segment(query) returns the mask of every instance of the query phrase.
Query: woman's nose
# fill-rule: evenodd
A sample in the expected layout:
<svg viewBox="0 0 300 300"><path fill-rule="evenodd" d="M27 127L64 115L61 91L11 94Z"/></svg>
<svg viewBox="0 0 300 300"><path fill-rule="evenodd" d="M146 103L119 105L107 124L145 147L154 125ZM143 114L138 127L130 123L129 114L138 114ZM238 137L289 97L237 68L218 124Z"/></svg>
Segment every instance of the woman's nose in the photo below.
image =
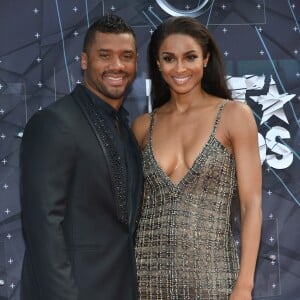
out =
<svg viewBox="0 0 300 300"><path fill-rule="evenodd" d="M181 71L185 70L185 65L183 61L179 60L178 59L176 66L176 71L179 72L183 72Z"/></svg>

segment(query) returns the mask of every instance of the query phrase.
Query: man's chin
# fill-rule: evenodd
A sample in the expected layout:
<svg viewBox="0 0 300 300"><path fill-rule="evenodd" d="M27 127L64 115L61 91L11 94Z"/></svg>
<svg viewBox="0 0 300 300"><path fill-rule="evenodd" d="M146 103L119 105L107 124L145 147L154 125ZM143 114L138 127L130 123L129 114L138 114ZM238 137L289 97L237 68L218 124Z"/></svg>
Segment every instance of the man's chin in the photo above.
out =
<svg viewBox="0 0 300 300"><path fill-rule="evenodd" d="M119 88L113 88L108 91L107 96L113 98L111 99L119 100L120 98L124 98L125 95L127 91L127 88L121 87L117 87Z"/></svg>

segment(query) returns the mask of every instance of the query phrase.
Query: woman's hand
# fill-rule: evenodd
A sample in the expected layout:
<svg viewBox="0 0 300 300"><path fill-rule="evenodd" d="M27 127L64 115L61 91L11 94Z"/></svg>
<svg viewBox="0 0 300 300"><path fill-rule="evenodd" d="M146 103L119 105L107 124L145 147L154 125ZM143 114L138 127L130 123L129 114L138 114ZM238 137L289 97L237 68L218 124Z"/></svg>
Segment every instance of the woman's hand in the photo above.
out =
<svg viewBox="0 0 300 300"><path fill-rule="evenodd" d="M252 294L251 296L252 289L236 286L235 286L229 298L229 300L251 300L252 298Z"/></svg>

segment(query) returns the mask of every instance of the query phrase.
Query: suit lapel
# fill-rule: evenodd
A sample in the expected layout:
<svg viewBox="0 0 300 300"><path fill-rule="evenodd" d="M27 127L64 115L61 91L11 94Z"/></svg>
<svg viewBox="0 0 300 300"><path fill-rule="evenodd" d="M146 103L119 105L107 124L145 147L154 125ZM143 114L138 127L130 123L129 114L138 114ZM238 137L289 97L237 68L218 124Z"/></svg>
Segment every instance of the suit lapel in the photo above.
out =
<svg viewBox="0 0 300 300"><path fill-rule="evenodd" d="M124 165L120 158L120 155L110 138L104 118L99 109L97 109L86 93L82 89L81 87L76 87L72 93L73 97L80 107L97 139L98 142L104 154L109 172L112 186L112 191L115 202L117 205L117 216L120 222L128 225L128 219L127 202L128 194L127 187L126 170Z"/></svg>

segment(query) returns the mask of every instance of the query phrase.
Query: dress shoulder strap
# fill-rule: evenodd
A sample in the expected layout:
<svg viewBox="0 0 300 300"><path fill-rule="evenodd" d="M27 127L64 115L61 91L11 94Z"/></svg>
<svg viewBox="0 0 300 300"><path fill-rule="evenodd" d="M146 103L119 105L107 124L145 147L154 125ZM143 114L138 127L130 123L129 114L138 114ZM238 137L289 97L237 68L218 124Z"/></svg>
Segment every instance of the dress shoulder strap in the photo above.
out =
<svg viewBox="0 0 300 300"><path fill-rule="evenodd" d="M147 136L148 143L150 143L151 145L152 139L152 133L154 125L154 116L156 112L156 110L153 110L150 114L150 123L148 131L148 138Z"/></svg>
<svg viewBox="0 0 300 300"><path fill-rule="evenodd" d="M222 112L228 100L226 100L224 99L219 107L216 118L214 123L213 132L212 130L212 135L215 135L217 128L219 124Z"/></svg>

